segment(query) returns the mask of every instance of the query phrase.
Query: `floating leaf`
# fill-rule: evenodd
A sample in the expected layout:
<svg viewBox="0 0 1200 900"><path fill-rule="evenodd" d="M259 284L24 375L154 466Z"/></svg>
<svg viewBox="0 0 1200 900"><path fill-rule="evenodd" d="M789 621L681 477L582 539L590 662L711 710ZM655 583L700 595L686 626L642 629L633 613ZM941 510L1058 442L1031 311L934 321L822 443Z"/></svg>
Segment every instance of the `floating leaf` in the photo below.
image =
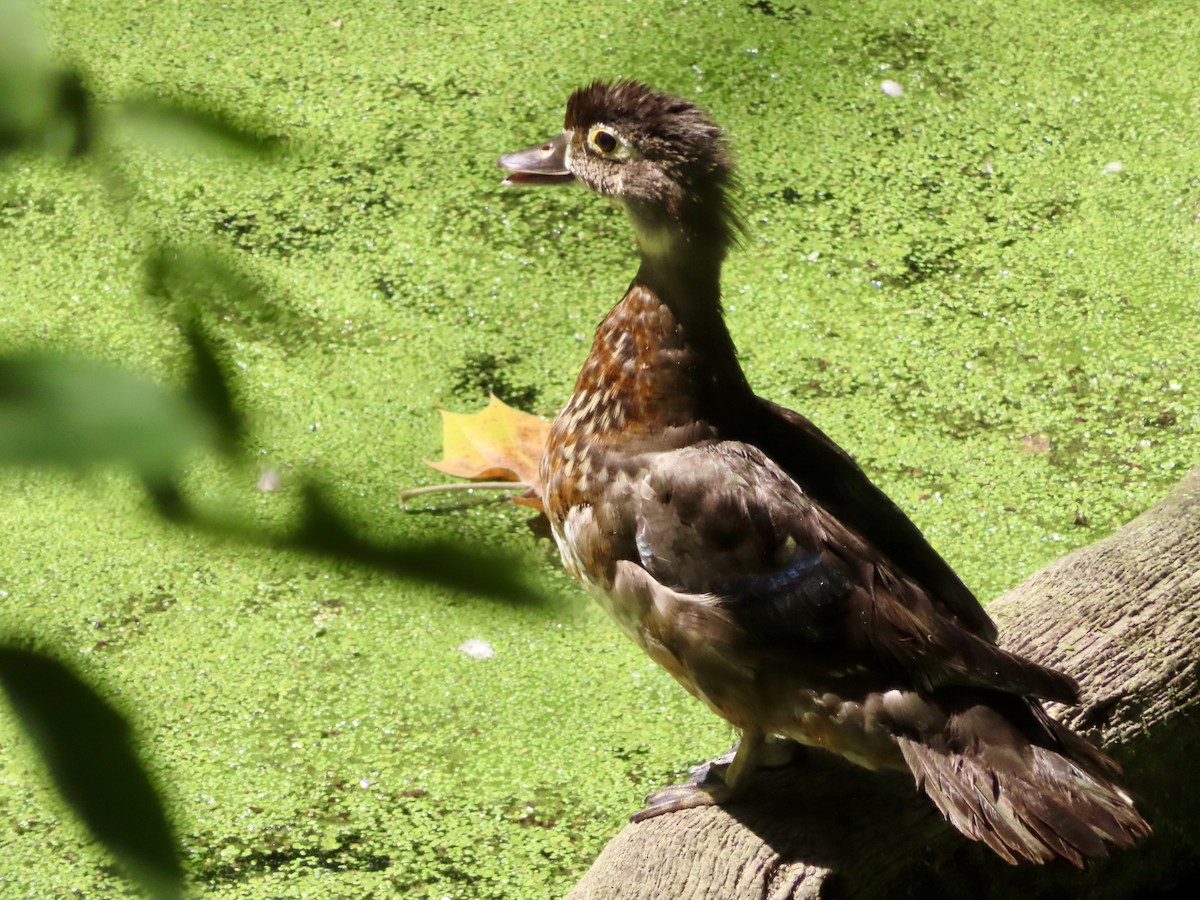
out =
<svg viewBox="0 0 1200 900"><path fill-rule="evenodd" d="M529 488L526 496L514 498L520 504L541 510L540 460L550 429L550 423L539 417L514 409L492 395L486 408L476 414L460 414L443 411L443 459L439 461L426 461L428 465L444 473L476 482L510 482Z"/></svg>
<svg viewBox="0 0 1200 900"><path fill-rule="evenodd" d="M43 654L11 646L0 646L0 682L20 720L28 731L59 790L98 840L125 865L130 875L155 898L178 897L182 886L183 875L173 834L159 798L134 750L124 718L63 664Z"/></svg>

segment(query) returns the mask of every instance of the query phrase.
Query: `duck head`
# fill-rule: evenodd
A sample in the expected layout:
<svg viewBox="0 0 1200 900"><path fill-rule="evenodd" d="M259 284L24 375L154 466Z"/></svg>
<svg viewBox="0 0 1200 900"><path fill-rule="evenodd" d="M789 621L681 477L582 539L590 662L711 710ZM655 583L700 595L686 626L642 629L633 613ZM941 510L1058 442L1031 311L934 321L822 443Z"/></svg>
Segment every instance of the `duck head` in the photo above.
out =
<svg viewBox="0 0 1200 900"><path fill-rule="evenodd" d="M595 192L619 202L630 213L644 257L671 254L685 245L693 255L700 245L724 250L739 228L727 195L733 181L733 162L722 132L695 103L657 91L636 81L596 82L573 93L568 101L563 131L544 143L502 157L498 164L508 172L505 185L526 185L577 182Z"/></svg>

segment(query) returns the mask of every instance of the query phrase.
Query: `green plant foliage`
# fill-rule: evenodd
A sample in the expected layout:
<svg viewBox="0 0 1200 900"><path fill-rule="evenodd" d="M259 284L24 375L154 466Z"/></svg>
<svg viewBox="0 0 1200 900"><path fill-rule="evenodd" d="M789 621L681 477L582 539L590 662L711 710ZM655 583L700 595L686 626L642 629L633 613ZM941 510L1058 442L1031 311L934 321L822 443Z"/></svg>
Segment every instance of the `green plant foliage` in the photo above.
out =
<svg viewBox="0 0 1200 900"><path fill-rule="evenodd" d="M23 148L52 155L66 154L80 155L88 149L91 137L85 93L77 72L54 66L35 20L33 5L19 0L0 0L0 105L0 161L7 154Z"/></svg>
<svg viewBox="0 0 1200 900"><path fill-rule="evenodd" d="M636 77L701 101L730 132L740 163L747 237L725 269L725 309L753 386L806 414L855 455L985 599L1073 547L1096 540L1157 500L1200 455L1196 394L1200 141L1194 107L1195 13L1185 4L1078 4L1017 0L917 9L909 2L605 2L233 4L47 0L36 7L0 0L0 353L28 388L0 391L6 465L0 472L0 634L30 634L121 704L152 780L167 787L190 892L207 898L560 897L647 792L729 745L730 732L638 653L561 573L554 552L526 535L521 511L462 498L398 507L397 491L437 479L420 461L439 456L438 408L470 412L493 390L544 416L565 402L596 323L628 283L636 260L625 215L581 191L506 192L495 158L554 133L570 90L596 77ZM6 707L0 714L0 895L124 897L138 894L42 786L37 751ZM491 660L456 651L470 638L489 641Z"/></svg>
<svg viewBox="0 0 1200 900"><path fill-rule="evenodd" d="M174 151L189 155L194 154L237 156L265 159L277 154L281 148L278 139L261 136L262 126L234 124L229 110L213 111L164 102L155 98L126 101L114 110L112 127L124 137L151 151Z"/></svg>
<svg viewBox="0 0 1200 900"><path fill-rule="evenodd" d="M0 463L27 465L57 465L80 469L100 463L126 462L148 486L161 486L177 474L185 455L214 432L210 420L182 394L166 389L148 379L107 365L65 356L0 357ZM198 376L212 394L213 378Z"/></svg>
<svg viewBox="0 0 1200 900"><path fill-rule="evenodd" d="M246 421L230 383L226 356L203 322L233 310L256 315L265 307L261 289L236 266L202 247L150 244L143 263L146 294L161 301L164 317L178 326L187 385L179 390L113 364L65 354L29 352L0 356L0 465L67 468L77 473L115 464L132 470L160 515L178 525L231 540L336 559L408 579L514 600L530 597L531 588L502 554L474 551L443 539L383 541L361 536L357 527L310 481L295 526L274 532L195 506L180 488L180 475L199 449L214 448L236 463L246 436ZM0 645L0 682L62 795L91 831L152 897L177 897L184 877L174 838L157 795L139 761L124 719L61 663L33 651ZM13 27L0 42L0 153L31 152L45 156L86 157L96 149L97 128L142 150L266 157L278 144L232 123L227 113L145 98L100 110L81 79L71 70L54 68L45 57L24 6L7 4L0 8L0 21L10 17ZM129 203L131 197L111 147L95 161L112 187L115 204Z"/></svg>

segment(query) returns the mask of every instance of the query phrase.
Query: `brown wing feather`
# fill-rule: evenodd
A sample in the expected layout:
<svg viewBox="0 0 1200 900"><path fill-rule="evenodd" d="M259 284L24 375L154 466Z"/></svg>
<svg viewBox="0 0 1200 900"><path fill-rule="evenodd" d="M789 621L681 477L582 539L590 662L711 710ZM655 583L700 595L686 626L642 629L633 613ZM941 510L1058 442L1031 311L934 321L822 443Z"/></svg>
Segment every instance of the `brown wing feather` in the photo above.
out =
<svg viewBox="0 0 1200 900"><path fill-rule="evenodd" d="M986 641L995 642L997 629L972 592L927 541L917 527L867 476L851 457L804 416L758 397L758 402L745 425L749 433L742 438L764 450L811 497L844 524L862 536L899 571L909 576L935 601L966 628Z"/></svg>
<svg viewBox="0 0 1200 900"><path fill-rule="evenodd" d="M812 665L814 658L838 660L839 668L861 667L882 685L928 689L945 685L978 686L1075 702L1078 690L1073 679L1005 652L965 627L866 541L803 491L780 467L752 446L724 440L653 455L648 473L636 489L636 544L642 566L660 583L678 591L719 596L732 621L776 656L793 654L796 666Z"/></svg>

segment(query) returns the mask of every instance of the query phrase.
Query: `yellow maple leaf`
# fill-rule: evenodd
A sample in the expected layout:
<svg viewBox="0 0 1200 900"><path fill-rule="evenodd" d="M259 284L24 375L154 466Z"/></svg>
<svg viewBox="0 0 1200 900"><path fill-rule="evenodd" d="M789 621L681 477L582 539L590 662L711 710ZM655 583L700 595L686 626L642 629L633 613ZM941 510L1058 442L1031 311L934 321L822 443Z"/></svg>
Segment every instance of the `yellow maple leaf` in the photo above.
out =
<svg viewBox="0 0 1200 900"><path fill-rule="evenodd" d="M441 411L443 422L443 459L425 463L441 472L471 481L464 485L444 485L406 491L401 496L406 499L419 493L468 487L527 487L527 494L513 498L516 503L541 510L540 460L550 429L550 423L540 417L517 410L491 395L488 406L478 413L466 414Z"/></svg>

